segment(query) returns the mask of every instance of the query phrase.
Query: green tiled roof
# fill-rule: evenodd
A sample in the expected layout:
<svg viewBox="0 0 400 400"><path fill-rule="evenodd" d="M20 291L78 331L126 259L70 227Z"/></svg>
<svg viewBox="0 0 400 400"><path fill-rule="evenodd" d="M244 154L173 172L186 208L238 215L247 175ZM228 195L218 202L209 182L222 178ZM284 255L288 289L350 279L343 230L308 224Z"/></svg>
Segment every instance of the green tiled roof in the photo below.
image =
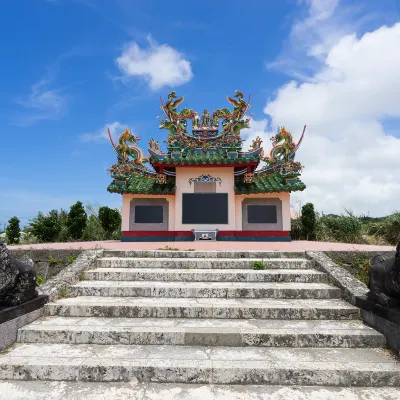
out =
<svg viewBox="0 0 400 400"><path fill-rule="evenodd" d="M183 157L178 159L170 157L161 160L154 157L150 157L150 163L157 163L171 165L204 165L206 164L229 165L241 163L245 164L251 162L259 162L261 157L257 156L248 158L243 157L231 158L227 158L226 154L216 153L207 153L203 154L187 154Z"/></svg>
<svg viewBox="0 0 400 400"><path fill-rule="evenodd" d="M107 190L112 193L129 194L162 194L166 194L170 195L175 193L175 181L168 178L166 184L157 184L154 178L141 175L133 174L128 179L126 183L121 185L117 184L114 180L108 187Z"/></svg>
<svg viewBox="0 0 400 400"><path fill-rule="evenodd" d="M235 178L235 194L248 194L269 193L286 192L303 191L307 186L299 179L292 183L286 183L282 177L279 173L269 175L265 176L255 176L253 182L250 184L245 183L243 177L239 177Z"/></svg>

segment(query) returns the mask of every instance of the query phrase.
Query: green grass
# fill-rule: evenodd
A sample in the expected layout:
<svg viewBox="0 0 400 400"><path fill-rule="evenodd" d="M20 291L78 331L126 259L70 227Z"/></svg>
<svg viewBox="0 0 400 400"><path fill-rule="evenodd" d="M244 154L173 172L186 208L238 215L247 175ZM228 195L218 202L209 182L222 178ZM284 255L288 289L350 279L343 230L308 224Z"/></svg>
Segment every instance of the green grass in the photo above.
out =
<svg viewBox="0 0 400 400"><path fill-rule="evenodd" d="M45 283L46 281L47 280L43 277L39 275L37 275L36 278L36 287L37 287Z"/></svg>
<svg viewBox="0 0 400 400"><path fill-rule="evenodd" d="M252 269L255 270L263 270L265 269L265 265L264 260L260 261L254 261L252 264Z"/></svg>

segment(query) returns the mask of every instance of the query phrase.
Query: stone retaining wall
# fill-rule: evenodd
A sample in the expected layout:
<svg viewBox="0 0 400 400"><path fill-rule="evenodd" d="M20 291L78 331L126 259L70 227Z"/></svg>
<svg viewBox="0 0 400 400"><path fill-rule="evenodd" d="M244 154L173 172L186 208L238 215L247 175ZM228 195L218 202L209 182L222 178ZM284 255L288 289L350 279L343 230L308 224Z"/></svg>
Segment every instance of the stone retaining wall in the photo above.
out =
<svg viewBox="0 0 400 400"><path fill-rule="evenodd" d="M37 277L38 276L46 281L56 276L60 272L70 265L83 251L79 249L66 249L62 250L52 249L47 250L41 249L31 249L25 250L13 249L12 247L8 247L11 256L22 261L25 256L32 259L36 268Z"/></svg>

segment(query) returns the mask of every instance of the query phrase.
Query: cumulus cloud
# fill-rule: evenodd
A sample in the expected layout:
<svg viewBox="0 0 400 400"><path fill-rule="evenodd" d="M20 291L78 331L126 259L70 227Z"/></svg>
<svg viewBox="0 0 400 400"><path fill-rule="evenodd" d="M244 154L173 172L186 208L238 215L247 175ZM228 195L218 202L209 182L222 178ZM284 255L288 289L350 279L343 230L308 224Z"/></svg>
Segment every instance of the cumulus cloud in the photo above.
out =
<svg viewBox="0 0 400 400"><path fill-rule="evenodd" d="M125 78L137 77L145 80L148 84L151 90L156 91L166 86L173 87L178 86L188 82L192 79L193 75L190 63L183 54L170 46L166 44L158 44L149 38L149 46L146 48L142 48L135 42L131 42L125 45L121 54L115 61L122 72Z"/></svg>
<svg viewBox="0 0 400 400"><path fill-rule="evenodd" d="M110 123L106 124L101 128L94 132L90 132L82 134L79 138L84 142L101 142L105 140L109 140L108 128L114 140L127 128L127 125L122 123L118 121L115 121Z"/></svg>
<svg viewBox="0 0 400 400"><path fill-rule="evenodd" d="M384 124L385 118L392 118L400 129L400 109L398 105L400 101L400 53L396 50L400 41L400 23L390 26L385 26L357 37L355 33L345 35L329 48L324 59L323 66L305 82L291 81L277 90L276 97L267 103L264 111L271 117L273 126L285 124L294 133L300 132L305 123L308 127L305 139L296 156L306 167L303 173L303 179L308 187L304 193L293 196L303 202L312 201L320 211L340 213L345 208L350 208L359 214L363 213L378 216L390 213L399 208L398 201L400 193L400 139L385 131Z"/></svg>

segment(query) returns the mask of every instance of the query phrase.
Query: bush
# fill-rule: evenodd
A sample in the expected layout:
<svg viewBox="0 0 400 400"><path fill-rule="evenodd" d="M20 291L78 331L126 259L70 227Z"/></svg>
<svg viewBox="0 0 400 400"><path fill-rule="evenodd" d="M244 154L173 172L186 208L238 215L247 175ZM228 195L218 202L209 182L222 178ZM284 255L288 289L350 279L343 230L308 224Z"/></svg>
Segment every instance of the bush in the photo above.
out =
<svg viewBox="0 0 400 400"><path fill-rule="evenodd" d="M319 226L317 229L318 234L317 236L319 240L329 240L333 239L333 241L349 243L363 243L362 232L362 225L359 217L354 216L352 212L346 210L347 215L342 215L338 216L328 215L320 217L318 221Z"/></svg>
<svg viewBox="0 0 400 400"><path fill-rule="evenodd" d="M57 210L51 210L48 215L44 215L42 212L39 212L37 217L33 219L30 223L29 230L39 241L44 243L53 242L57 242L62 227L60 223L59 214Z"/></svg>
<svg viewBox="0 0 400 400"><path fill-rule="evenodd" d="M400 212L396 212L381 222L380 228L378 232L387 242L393 245L397 245L400 240Z"/></svg>
<svg viewBox="0 0 400 400"><path fill-rule="evenodd" d="M113 233L118 229L120 232L121 222L121 215L117 209L112 209L108 207L104 206L105 207L100 207L98 214L99 219L102 227L107 235L107 239L112 239Z"/></svg>
<svg viewBox="0 0 400 400"><path fill-rule="evenodd" d="M13 217L8 221L9 225L7 227L5 231L6 233L6 240L7 244L17 244L19 243L21 230L19 225L20 221L16 216L14 217Z"/></svg>
<svg viewBox="0 0 400 400"><path fill-rule="evenodd" d="M70 235L73 240L78 240L82 239L84 230L86 226L87 222L87 215L83 206L82 202L78 201L73 205L72 205L68 214L67 220L67 224L68 230Z"/></svg>
<svg viewBox="0 0 400 400"><path fill-rule="evenodd" d="M301 240L303 237L303 232L301 220L300 218L294 218L296 219L291 219L291 228L290 235L293 241L294 240Z"/></svg>
<svg viewBox="0 0 400 400"><path fill-rule="evenodd" d="M308 203L302 207L301 220L301 222L303 234L306 240L315 240L316 238L316 215L313 204L312 203Z"/></svg>

